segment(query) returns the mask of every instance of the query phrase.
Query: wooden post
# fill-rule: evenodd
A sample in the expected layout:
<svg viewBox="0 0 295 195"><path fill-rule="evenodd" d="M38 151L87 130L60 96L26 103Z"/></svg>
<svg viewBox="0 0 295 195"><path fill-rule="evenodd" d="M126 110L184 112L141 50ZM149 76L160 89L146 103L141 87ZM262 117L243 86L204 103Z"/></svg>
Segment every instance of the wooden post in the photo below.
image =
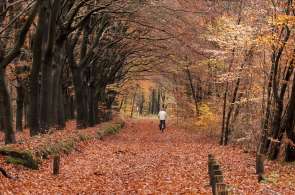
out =
<svg viewBox="0 0 295 195"><path fill-rule="evenodd" d="M257 154L256 157L256 173L258 176L258 182L262 181L263 180L264 170L264 156L261 154Z"/></svg>
<svg viewBox="0 0 295 195"><path fill-rule="evenodd" d="M209 154L208 157L208 172L210 179L210 183L211 185L212 173L211 175L212 172L212 168L213 164L216 164L216 162L213 157L213 156Z"/></svg>
<svg viewBox="0 0 295 195"><path fill-rule="evenodd" d="M212 154L209 154L208 157L208 174L210 174L210 169L212 165L214 159Z"/></svg>
<svg viewBox="0 0 295 195"><path fill-rule="evenodd" d="M218 182L219 181L215 179L220 179L220 175L221 176L223 181L222 171L218 169L219 170L213 170L212 186L212 191L213 195L214 195L218 194L216 192L216 185Z"/></svg>
<svg viewBox="0 0 295 195"><path fill-rule="evenodd" d="M223 183L217 183L216 186L217 195L229 195L229 192L227 188L227 185Z"/></svg>
<svg viewBox="0 0 295 195"><path fill-rule="evenodd" d="M217 188L217 184L223 183L224 181L223 175L222 174L220 170L218 174L217 172L215 176L214 175L214 180L212 188L213 195L217 195L218 193Z"/></svg>
<svg viewBox="0 0 295 195"><path fill-rule="evenodd" d="M209 153L208 158L208 171L210 182L210 184L212 188L212 194L215 195L229 195L229 190L227 185L225 184L224 183L224 179L222 171L219 169L221 168L218 162L215 160L213 155Z"/></svg>
<svg viewBox="0 0 295 195"><path fill-rule="evenodd" d="M59 174L60 166L60 156L58 155L56 156L54 156L53 163L53 173L54 175L58 175Z"/></svg>
<svg viewBox="0 0 295 195"><path fill-rule="evenodd" d="M214 171L219 170L220 169L220 165L215 161L214 160L211 166L210 172L209 176L210 174L210 184L212 187L213 183L214 175Z"/></svg>

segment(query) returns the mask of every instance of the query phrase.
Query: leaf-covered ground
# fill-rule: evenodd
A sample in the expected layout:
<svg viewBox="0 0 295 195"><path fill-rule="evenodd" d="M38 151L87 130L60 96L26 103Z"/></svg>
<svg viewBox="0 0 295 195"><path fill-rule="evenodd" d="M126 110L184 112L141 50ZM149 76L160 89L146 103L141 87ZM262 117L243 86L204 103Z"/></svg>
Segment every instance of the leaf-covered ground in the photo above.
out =
<svg viewBox="0 0 295 195"><path fill-rule="evenodd" d="M18 180L9 180L0 175L0 192L14 194L54 194L58 192L62 194L135 194L182 194L210 194L210 189L208 185L207 166L207 154L212 152L221 163L227 184L231 184L235 194L273 194L277 192L281 194L295 194L295 178L293 177L294 165L287 165L283 166L278 163L266 162L267 182L258 185L255 173L255 160L253 154L244 153L239 149L231 147L220 147L211 139L194 132L186 131L169 126L166 132L162 133L157 129L157 123L152 120L127 121L126 127L119 134L108 137L103 140L93 140L81 143L75 152L67 156L62 156L61 174L57 176L52 176L52 161L48 160L43 163L40 169L36 171L28 170L22 167L10 165L2 165L13 175L18 175ZM0 162L3 163L3 159L0 155Z"/></svg>

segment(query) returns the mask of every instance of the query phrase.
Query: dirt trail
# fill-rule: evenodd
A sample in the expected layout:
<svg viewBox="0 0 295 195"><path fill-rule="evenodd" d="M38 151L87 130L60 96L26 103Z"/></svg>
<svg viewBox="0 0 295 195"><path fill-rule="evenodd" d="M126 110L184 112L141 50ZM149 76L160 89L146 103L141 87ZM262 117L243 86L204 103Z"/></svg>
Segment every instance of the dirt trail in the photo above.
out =
<svg viewBox="0 0 295 195"><path fill-rule="evenodd" d="M254 173L254 159L248 154L244 154L239 150L228 148L221 149L218 146L195 133L191 133L186 131L173 128L168 125L166 132L162 133L157 129L157 122L150 120L128 121L126 126L119 134L105 138L104 140L91 141L80 145L79 150L68 156L63 156L60 176L52 176L51 171L51 160L46 161L38 171L29 171L21 168L17 173L20 178L14 182L7 179L1 178L5 182L0 183L0 192L16 194L53 194L57 192L61 194L148 194L210 194L210 189L208 185L207 168L207 156L209 151L219 156L226 156L220 159L225 169L225 175L232 184L238 183L242 179L246 186L234 186L246 194L269 194L264 190L268 187L256 184L256 177ZM239 161L234 161L237 159L226 154L239 155Z"/></svg>

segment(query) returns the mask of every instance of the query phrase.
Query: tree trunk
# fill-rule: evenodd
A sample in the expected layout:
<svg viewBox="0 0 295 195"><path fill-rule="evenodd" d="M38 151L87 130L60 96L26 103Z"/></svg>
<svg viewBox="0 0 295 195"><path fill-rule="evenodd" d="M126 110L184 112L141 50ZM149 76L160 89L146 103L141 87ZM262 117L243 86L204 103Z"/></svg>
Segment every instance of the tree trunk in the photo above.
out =
<svg viewBox="0 0 295 195"><path fill-rule="evenodd" d="M292 75L294 67L293 66L293 60L291 60L288 67L287 66L287 71L285 76L283 80L285 80L284 81L281 86L280 93L279 95L274 95L275 97L275 106L274 117L272 123L272 141L270 144L269 157L272 161L273 160L277 159L279 153L281 142L282 136L283 138L282 125L282 117L284 109L284 99L286 90L288 85L288 81L289 81ZM273 80L273 88L274 94L278 94L277 84L275 80ZM274 75L274 79L276 78Z"/></svg>
<svg viewBox="0 0 295 195"><path fill-rule="evenodd" d="M54 89L52 85L53 85L53 80L57 78L52 78L52 67L53 55L53 51L56 35L56 21L59 9L60 1L61 0L54 0L53 4L51 9L48 8L48 13L50 10L50 16L48 24L48 37L44 58L44 63L42 63L42 77L41 98L41 110L40 123L42 131L44 132L49 128L50 124L50 119L54 116L51 116L52 112L51 111L52 107L53 91ZM47 4L49 4L49 1L47 1ZM58 55L60 55L59 52Z"/></svg>
<svg viewBox="0 0 295 195"><path fill-rule="evenodd" d="M64 129L66 125L65 122L65 114L64 99L63 91L61 86L59 86L59 90L60 90L58 94L58 119L57 124L59 129Z"/></svg>
<svg viewBox="0 0 295 195"><path fill-rule="evenodd" d="M160 89L158 89L157 100L157 108L156 113L160 113L159 112L161 108L161 95L160 97L161 93L160 95Z"/></svg>
<svg viewBox="0 0 295 195"><path fill-rule="evenodd" d="M3 116L2 112L3 114L3 109L2 111L3 107L0 107L0 131L3 131L4 133L4 127Z"/></svg>
<svg viewBox="0 0 295 195"><path fill-rule="evenodd" d="M224 145L225 129L226 113L227 104L228 88L228 81L226 84L225 92L224 90L223 103L223 111L222 126L220 140L219 144L222 145Z"/></svg>
<svg viewBox="0 0 295 195"><path fill-rule="evenodd" d="M95 107L95 87L93 86L89 86L88 93L88 124L91 128L92 127L95 125L95 109L94 111Z"/></svg>
<svg viewBox="0 0 295 195"><path fill-rule="evenodd" d="M21 85L16 88L17 92L17 103L16 120L16 130L18 131L22 131L23 129L23 121L24 105L24 89L22 85L20 84Z"/></svg>
<svg viewBox="0 0 295 195"><path fill-rule="evenodd" d="M142 115L143 115L144 105L145 100L144 97L144 93L142 93L141 99L139 107L139 114Z"/></svg>
<svg viewBox="0 0 295 195"><path fill-rule="evenodd" d="M50 110L50 115L52 119L51 124L61 130L64 126L64 122L60 123L60 122L64 120L65 116L61 116L62 112L64 115L64 107L63 102L64 102L62 86L62 73L64 66L65 62L65 58L63 55L63 44L61 44L57 43L56 48L56 53L54 63L52 69L52 76L51 74L52 82L52 90L51 103L52 107Z"/></svg>
<svg viewBox="0 0 295 195"><path fill-rule="evenodd" d="M283 124L282 131L286 131L287 136L291 141L294 144L295 140L294 126L295 124L295 112L294 114L295 106L295 80L293 77L293 81L291 95L289 100L288 107L286 113L285 119ZM287 148L286 146L285 160L291 162L291 161L295 161L295 151L294 147L295 146L290 144L292 143L288 143Z"/></svg>
<svg viewBox="0 0 295 195"><path fill-rule="evenodd" d="M275 160L277 158L279 151L280 146L279 141L280 143L279 137L281 125L281 118L283 111L283 106L282 101L281 103L277 103L275 107L274 116L272 124L272 133L273 133L272 137L273 139L270 144L269 153L269 157L271 160Z"/></svg>
<svg viewBox="0 0 295 195"><path fill-rule="evenodd" d="M29 94L27 94L25 95L24 106L24 120L25 118L24 123L25 121L24 125L24 128L29 128L30 126L30 104L29 100L30 98Z"/></svg>
<svg viewBox="0 0 295 195"><path fill-rule="evenodd" d="M233 111L234 111L235 103L238 97L238 93L240 85L241 79L240 77L239 77L236 82L233 94L232 99L230 103L228 111L226 116L224 116L223 120L225 120L225 125L223 122L224 131L223 129L224 135L223 145L227 145L229 141L229 137L231 133L231 131L230 124ZM251 49L246 53L244 61L240 66L240 69L243 70L246 63L250 63L248 62L252 59L252 55L253 53ZM226 104L226 100L224 103ZM224 107L224 111L225 113L225 109Z"/></svg>
<svg viewBox="0 0 295 195"><path fill-rule="evenodd" d="M224 145L225 131L226 116L226 112L228 97L229 87L229 83L227 80L226 83L223 99L223 110L222 121L221 134L219 143L220 145ZM235 49L236 48L232 49L231 58L231 62L230 60L229 66L227 71L230 72L232 68L235 59L235 55L236 51ZM239 24L241 20L239 17L238 21L238 25ZM240 11L242 11L241 9Z"/></svg>
<svg viewBox="0 0 295 195"><path fill-rule="evenodd" d="M134 109L135 102L136 92L135 92L132 98L132 104L131 107L132 105L131 109L130 116L132 118L133 117Z"/></svg>
<svg viewBox="0 0 295 195"><path fill-rule="evenodd" d="M30 85L30 90L31 88L30 95L30 132L31 136L37 135L39 132L40 134L39 116L39 74L41 66L42 60L43 37L44 31L44 26L46 14L46 8L43 3L39 11L38 24L35 36L33 42L33 59L31 72Z"/></svg>
<svg viewBox="0 0 295 195"><path fill-rule="evenodd" d="M260 144L259 151L259 153L264 154L266 154L267 153L270 142L270 140L268 139L271 135L269 131L269 124L271 113L271 108L272 100L271 96L272 88L272 80L273 70L271 69L268 79L267 93L267 97L266 99L267 103L264 115L262 126L262 132Z"/></svg>
<svg viewBox="0 0 295 195"><path fill-rule="evenodd" d="M224 145L227 145L229 140L230 132L231 134L230 123L232 114L235 104L239 88L240 82L240 78L238 78L234 91L232 100L227 114L225 126L224 137Z"/></svg>
<svg viewBox="0 0 295 195"><path fill-rule="evenodd" d="M69 98L70 104L70 119L74 119L75 117L75 101L74 96L70 96Z"/></svg>
<svg viewBox="0 0 295 195"><path fill-rule="evenodd" d="M99 112L100 107L99 109L99 103L98 99L99 99L96 94L94 101L94 106L95 104L94 110L95 114L94 112L95 116L95 122L96 124L100 123L100 118L99 114L100 110Z"/></svg>
<svg viewBox="0 0 295 195"><path fill-rule="evenodd" d="M104 122L104 116L105 108L104 104L105 100L104 102L105 97L103 96L105 96L104 91L100 88L98 88L97 91L97 95L96 99L98 107L98 109L96 109L97 115L96 113L97 119L97 120L99 123Z"/></svg>
<svg viewBox="0 0 295 195"><path fill-rule="evenodd" d="M76 117L77 123L77 128L79 129L86 128L87 121L85 119L85 115L86 115L85 111L86 105L84 101L84 97L83 90L81 74L80 70L77 68L75 68L71 71L73 72L73 76L75 91L77 114L77 119Z"/></svg>
<svg viewBox="0 0 295 195"><path fill-rule="evenodd" d="M119 112L120 112L122 108L125 101L126 96L123 96L121 100L119 108Z"/></svg>
<svg viewBox="0 0 295 195"><path fill-rule="evenodd" d="M16 142L15 135L13 128L13 114L11 108L10 96L8 91L7 86L5 79L5 71L4 69L0 69L0 107L2 107L2 113L0 113L1 116L2 114L3 120L3 126L5 134L5 144L9 144L14 143Z"/></svg>
<svg viewBox="0 0 295 195"><path fill-rule="evenodd" d="M198 107L198 103L197 96L195 88L193 84L193 79L191 73L189 69L189 67L187 67L186 70L187 75L189 83L193 98L195 106L195 112L197 116L199 113Z"/></svg>
<svg viewBox="0 0 295 195"><path fill-rule="evenodd" d="M65 120L67 121L71 119L71 113L70 109L71 111L70 105L71 107L70 102L70 97L67 93L66 91L63 95L64 95L64 102L65 116Z"/></svg>
<svg viewBox="0 0 295 195"><path fill-rule="evenodd" d="M0 106L5 108L2 110L5 135L5 142L7 143L11 143L15 142L15 136L14 134L12 121L13 119L11 108L11 104L9 95L5 79L5 71L8 64L10 63L19 55L21 47L22 47L26 39L26 35L29 30L32 23L33 22L37 12L39 5L41 1L39 0L35 3L35 4L31 12L23 26L21 27L17 37L17 39L14 44L12 49L10 49L6 56L5 53L5 45L3 48L3 44L1 41L0 46ZM0 23L2 23L4 19L4 18L3 14L0 18ZM9 30L5 31L9 33Z"/></svg>
<svg viewBox="0 0 295 195"><path fill-rule="evenodd" d="M151 103L151 114L155 114L155 91L153 88L152 92Z"/></svg>

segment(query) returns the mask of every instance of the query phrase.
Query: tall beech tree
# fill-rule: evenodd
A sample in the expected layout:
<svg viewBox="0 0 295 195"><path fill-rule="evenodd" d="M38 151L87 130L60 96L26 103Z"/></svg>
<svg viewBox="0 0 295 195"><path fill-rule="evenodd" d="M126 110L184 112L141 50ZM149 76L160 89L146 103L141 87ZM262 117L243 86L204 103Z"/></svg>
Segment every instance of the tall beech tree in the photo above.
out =
<svg viewBox="0 0 295 195"><path fill-rule="evenodd" d="M5 80L5 73L7 65L10 63L19 55L21 48L25 42L26 36L30 28L30 27L34 20L40 5L42 1L36 1L31 7L31 12L23 25L19 31L17 39L12 48L7 53L5 48L4 40L0 40L1 41L0 56L0 105L3 109L2 112L4 131L5 129L5 143L12 143L16 142L13 127L13 114L11 108L10 96L7 88L7 84ZM8 10L5 9L6 2L0 3L2 13L1 18L0 24L3 24L5 19L5 14ZM9 30L9 27L6 29Z"/></svg>

